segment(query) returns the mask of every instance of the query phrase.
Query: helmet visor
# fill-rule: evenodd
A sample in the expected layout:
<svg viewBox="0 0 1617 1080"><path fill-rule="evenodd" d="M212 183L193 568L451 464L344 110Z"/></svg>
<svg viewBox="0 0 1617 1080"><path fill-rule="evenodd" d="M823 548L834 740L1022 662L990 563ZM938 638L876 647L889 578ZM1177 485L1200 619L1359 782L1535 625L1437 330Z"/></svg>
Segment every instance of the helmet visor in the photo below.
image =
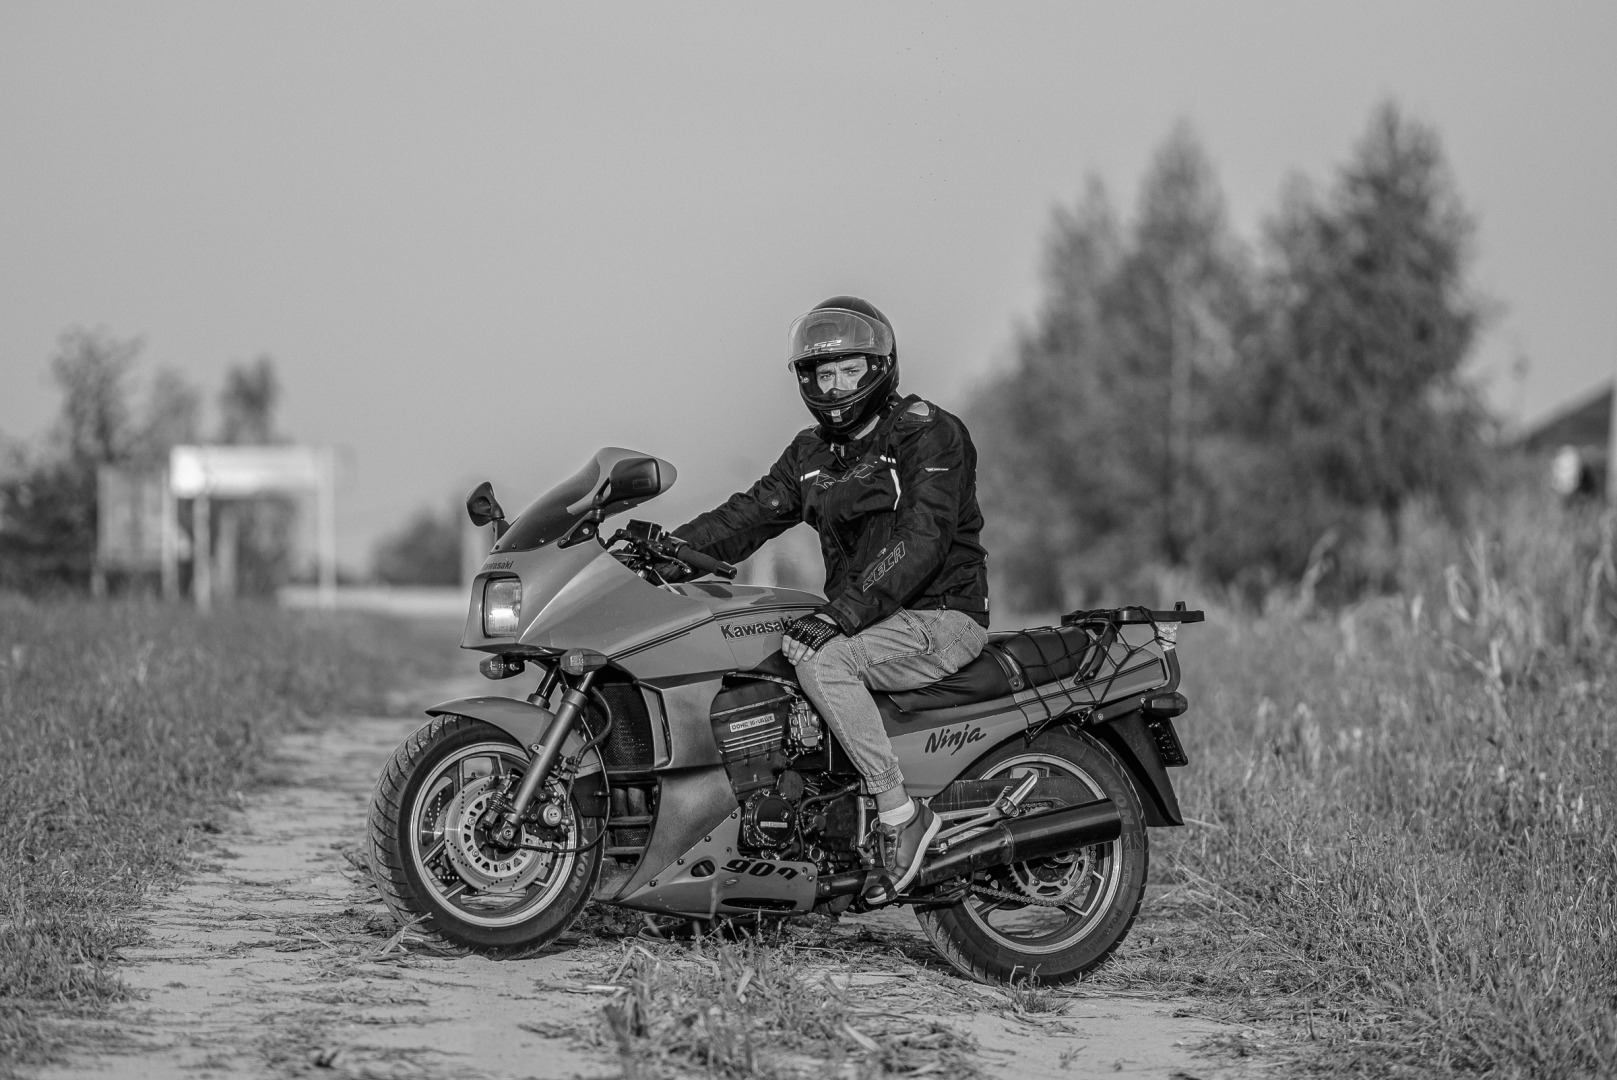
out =
<svg viewBox="0 0 1617 1080"><path fill-rule="evenodd" d="M894 335L886 325L853 311L836 308L812 310L794 321L789 332L789 366L819 358L853 353L880 356L892 355Z"/></svg>

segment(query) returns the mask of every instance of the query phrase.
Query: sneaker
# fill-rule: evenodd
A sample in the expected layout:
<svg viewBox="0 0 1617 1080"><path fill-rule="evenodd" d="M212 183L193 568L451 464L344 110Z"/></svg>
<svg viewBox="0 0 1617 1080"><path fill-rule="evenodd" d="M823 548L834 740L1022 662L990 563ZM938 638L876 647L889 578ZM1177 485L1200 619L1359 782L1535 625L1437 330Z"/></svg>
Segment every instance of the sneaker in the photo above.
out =
<svg viewBox="0 0 1617 1080"><path fill-rule="evenodd" d="M905 890L920 871L926 850L941 828L941 820L924 804L916 802L914 815L902 825L890 826L877 822L873 832L878 848L879 865L862 895L865 902L872 905L889 903Z"/></svg>

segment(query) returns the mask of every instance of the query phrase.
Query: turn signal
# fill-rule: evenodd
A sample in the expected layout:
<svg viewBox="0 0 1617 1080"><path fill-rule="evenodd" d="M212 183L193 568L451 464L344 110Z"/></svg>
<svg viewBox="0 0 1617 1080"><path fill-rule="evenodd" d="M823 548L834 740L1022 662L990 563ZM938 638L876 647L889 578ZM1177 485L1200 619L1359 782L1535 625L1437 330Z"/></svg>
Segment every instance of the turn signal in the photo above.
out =
<svg viewBox="0 0 1617 1080"><path fill-rule="evenodd" d="M561 669L567 674L576 676L604 667L609 661L605 655L593 650L585 649L573 649L562 655L560 662Z"/></svg>
<svg viewBox="0 0 1617 1080"><path fill-rule="evenodd" d="M1188 706L1188 701L1183 695L1176 692L1171 692L1150 696L1144 703L1145 711L1160 717L1176 717L1185 712Z"/></svg>
<svg viewBox="0 0 1617 1080"><path fill-rule="evenodd" d="M525 661L519 657L509 657L496 655L487 658L479 663L479 670L487 678L496 680L514 676L522 673L525 668Z"/></svg>

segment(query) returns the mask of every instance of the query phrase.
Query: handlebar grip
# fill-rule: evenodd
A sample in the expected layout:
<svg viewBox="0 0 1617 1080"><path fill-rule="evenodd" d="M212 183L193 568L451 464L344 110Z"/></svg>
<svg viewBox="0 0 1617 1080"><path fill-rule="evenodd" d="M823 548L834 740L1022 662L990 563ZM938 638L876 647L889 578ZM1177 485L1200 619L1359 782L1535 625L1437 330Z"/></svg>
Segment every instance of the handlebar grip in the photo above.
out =
<svg viewBox="0 0 1617 1080"><path fill-rule="evenodd" d="M737 568L729 564L701 553L687 544L682 544L674 551L674 558L701 572L714 574L728 580L733 579L737 573Z"/></svg>

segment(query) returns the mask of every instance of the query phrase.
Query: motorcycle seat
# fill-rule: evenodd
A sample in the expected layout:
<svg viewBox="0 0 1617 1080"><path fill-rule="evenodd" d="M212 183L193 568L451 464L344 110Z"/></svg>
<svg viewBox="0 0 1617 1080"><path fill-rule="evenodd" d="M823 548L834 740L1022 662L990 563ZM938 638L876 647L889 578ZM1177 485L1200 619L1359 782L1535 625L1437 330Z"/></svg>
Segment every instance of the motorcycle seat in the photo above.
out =
<svg viewBox="0 0 1617 1080"><path fill-rule="evenodd" d="M888 694L875 690L876 703L901 722L905 715L986 702L1078 674L1092 676L1106 652L1106 639L1080 626L1051 626L991 635L977 659L935 683L912 690L894 690ZM797 669L778 651L738 676L763 676L783 682L797 682Z"/></svg>
<svg viewBox="0 0 1617 1080"><path fill-rule="evenodd" d="M991 635L982 652L975 660L938 682L912 690L893 692L887 695L892 705L905 714L979 703L1080 674L1087 676L1098 666L1105 653L1103 641L1080 625L1050 628L1040 628Z"/></svg>
<svg viewBox="0 0 1617 1080"><path fill-rule="evenodd" d="M1081 626L1072 625L1054 628L1040 628L991 635L980 656L940 681L917 689L887 693L875 692L879 704L889 705L901 715L990 701L1033 687L1079 675L1091 676L1105 654L1106 640ZM796 683L796 671L780 652L774 652L741 676L758 676Z"/></svg>

